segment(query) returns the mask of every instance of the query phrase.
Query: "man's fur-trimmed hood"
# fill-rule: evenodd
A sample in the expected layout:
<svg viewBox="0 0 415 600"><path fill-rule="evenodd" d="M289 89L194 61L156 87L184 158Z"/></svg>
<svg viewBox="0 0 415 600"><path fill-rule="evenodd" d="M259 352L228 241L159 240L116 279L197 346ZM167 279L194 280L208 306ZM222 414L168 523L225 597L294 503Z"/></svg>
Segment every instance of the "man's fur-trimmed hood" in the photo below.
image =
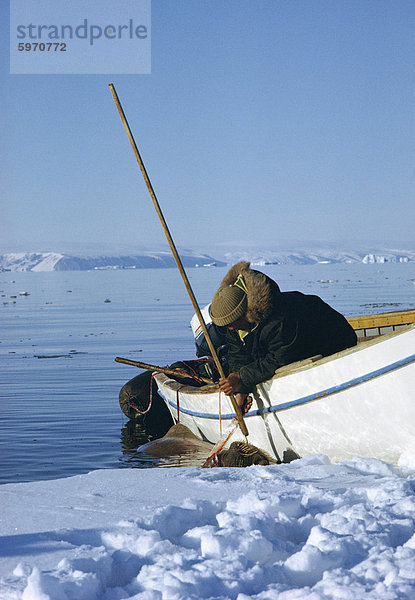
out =
<svg viewBox="0 0 415 600"><path fill-rule="evenodd" d="M248 306L246 315L246 319L252 323L258 323L266 319L270 314L275 304L275 296L279 291L278 285L264 274L258 271L252 270L249 262L241 261L232 266L222 281L221 286L233 285L237 279L239 275L242 275L246 285L247 291L247 300Z"/></svg>

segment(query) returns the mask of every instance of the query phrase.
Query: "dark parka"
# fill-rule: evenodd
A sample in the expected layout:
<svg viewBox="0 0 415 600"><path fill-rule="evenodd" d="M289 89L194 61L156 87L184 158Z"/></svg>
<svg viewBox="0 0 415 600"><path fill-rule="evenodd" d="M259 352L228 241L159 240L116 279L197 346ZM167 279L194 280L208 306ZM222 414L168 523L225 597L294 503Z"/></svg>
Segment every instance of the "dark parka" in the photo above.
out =
<svg viewBox="0 0 415 600"><path fill-rule="evenodd" d="M317 296L303 294L299 292L281 292L277 284L263 273L250 269L249 263L242 261L231 268L222 282L222 286L231 285L235 282L239 274L242 274L248 291L247 296L248 305L246 318L250 323L255 324L253 330L242 341L237 331L227 330L229 372L238 372L243 383L237 392L252 392L256 384L271 378L278 367L319 354L327 356L357 344L356 334L346 319Z"/></svg>

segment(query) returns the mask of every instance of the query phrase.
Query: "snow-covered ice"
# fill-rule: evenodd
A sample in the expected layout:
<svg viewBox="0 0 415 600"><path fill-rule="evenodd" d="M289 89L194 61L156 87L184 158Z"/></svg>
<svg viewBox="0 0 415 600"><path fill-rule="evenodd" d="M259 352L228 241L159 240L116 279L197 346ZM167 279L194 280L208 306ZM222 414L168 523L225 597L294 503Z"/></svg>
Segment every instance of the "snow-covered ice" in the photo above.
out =
<svg viewBox="0 0 415 600"><path fill-rule="evenodd" d="M1 600L87 600L226 599L244 600L345 599L409 600L415 598L415 455L406 455L401 466L395 467L374 459L358 458L333 466L324 455L308 456L290 464L265 467L204 469L194 468L101 470L64 479L4 485L0 487L1 515Z"/></svg>

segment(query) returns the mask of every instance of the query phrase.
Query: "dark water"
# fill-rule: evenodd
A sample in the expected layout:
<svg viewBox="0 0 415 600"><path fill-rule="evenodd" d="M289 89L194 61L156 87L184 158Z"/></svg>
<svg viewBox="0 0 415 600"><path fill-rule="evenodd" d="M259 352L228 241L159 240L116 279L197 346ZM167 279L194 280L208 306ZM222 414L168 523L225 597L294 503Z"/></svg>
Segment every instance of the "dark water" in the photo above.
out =
<svg viewBox="0 0 415 600"><path fill-rule="evenodd" d="M172 269L157 270L30 273L0 273L1 304L0 309L0 454L1 460L0 483L40 480L69 476L103 468L139 468L201 464L200 458L188 457L154 460L138 455L135 449L155 435L129 422L119 409L118 394L123 384L139 372L136 368L114 363L114 356L120 356L163 366L179 359L194 359L194 345L189 324L193 311L178 273ZM278 280L283 290L298 289L307 293L317 293L339 310L350 315L415 307L415 264L400 265L319 265L312 267L268 267L265 271ZM207 304L224 274L225 269L191 269L189 276L200 305Z"/></svg>

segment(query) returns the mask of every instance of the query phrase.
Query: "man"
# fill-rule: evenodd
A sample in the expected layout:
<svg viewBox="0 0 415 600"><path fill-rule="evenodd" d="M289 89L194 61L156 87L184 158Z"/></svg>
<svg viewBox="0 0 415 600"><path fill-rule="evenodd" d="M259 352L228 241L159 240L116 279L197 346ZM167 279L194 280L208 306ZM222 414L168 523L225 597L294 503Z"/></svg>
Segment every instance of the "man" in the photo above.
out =
<svg viewBox="0 0 415 600"><path fill-rule="evenodd" d="M319 354L326 356L356 345L357 341L356 334L346 319L317 296L303 294L299 292L281 292L276 282L264 274L250 268L250 263L242 261L232 267L223 280L212 301L210 312L213 322L219 326L226 326L228 330L226 338L228 349L229 375L220 380L220 388L227 395L234 394L244 413L249 408L252 401L249 396L257 384L272 377L276 369L284 365Z"/></svg>

